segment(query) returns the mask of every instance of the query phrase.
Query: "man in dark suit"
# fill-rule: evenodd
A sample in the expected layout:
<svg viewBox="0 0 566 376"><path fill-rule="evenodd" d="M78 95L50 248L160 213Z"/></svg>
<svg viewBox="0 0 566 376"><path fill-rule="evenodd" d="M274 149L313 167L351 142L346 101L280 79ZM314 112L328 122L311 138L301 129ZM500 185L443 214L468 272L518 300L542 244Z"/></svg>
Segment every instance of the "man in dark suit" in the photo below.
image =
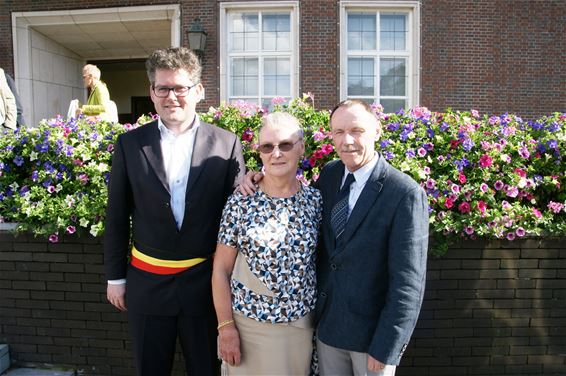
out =
<svg viewBox="0 0 566 376"><path fill-rule="evenodd" d="M317 321L317 347L322 375L393 375L415 327L424 294L428 237L428 204L426 194L414 180L391 166L375 150L375 143L381 135L381 124L367 103L359 100L347 100L338 104L331 114L330 122L333 141L340 160L331 162L323 169L316 184L323 196L323 220L317 274L318 278Z"/></svg>
<svg viewBox="0 0 566 376"><path fill-rule="evenodd" d="M107 295L109 301L120 310L127 310L138 375L165 376L171 373L177 336L180 338L188 375L212 375L217 372L216 347L216 324L211 291L212 256L216 247L216 240L222 209L245 167L240 142L234 134L200 121L195 109L205 90L200 82L201 67L197 56L186 48L170 48L155 51L146 62L150 85L150 95L160 119L119 136L115 146L109 188L104 246L106 275L108 280Z"/></svg>

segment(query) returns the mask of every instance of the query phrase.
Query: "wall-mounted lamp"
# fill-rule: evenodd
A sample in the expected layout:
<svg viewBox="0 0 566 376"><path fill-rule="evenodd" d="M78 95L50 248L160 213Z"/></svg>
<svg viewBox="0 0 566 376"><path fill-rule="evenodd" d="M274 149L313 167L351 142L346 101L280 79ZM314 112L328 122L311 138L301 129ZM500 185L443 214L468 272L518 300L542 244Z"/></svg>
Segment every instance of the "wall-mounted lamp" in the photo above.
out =
<svg viewBox="0 0 566 376"><path fill-rule="evenodd" d="M188 39L188 47L192 50L202 59L204 52L205 45L206 41L207 33L204 29L200 21L197 17L190 25L187 31Z"/></svg>

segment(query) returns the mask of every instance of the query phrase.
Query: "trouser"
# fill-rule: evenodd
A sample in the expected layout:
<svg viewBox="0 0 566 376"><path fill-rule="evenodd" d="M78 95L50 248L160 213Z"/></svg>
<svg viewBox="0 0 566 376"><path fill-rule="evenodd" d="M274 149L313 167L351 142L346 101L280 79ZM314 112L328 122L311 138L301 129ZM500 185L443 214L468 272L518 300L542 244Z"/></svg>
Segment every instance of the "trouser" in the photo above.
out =
<svg viewBox="0 0 566 376"><path fill-rule="evenodd" d="M219 365L216 355L216 321L214 316L208 315L197 316L180 314L176 316L160 316L134 313L128 312L130 331L133 340L134 356L138 376L169 376L172 370L175 352L177 337L179 338L186 365L186 374L193 376L197 375L210 376L217 375Z"/></svg>
<svg viewBox="0 0 566 376"><path fill-rule="evenodd" d="M395 376L396 366L388 365L382 370L378 372L368 372L367 365L368 354L336 348L325 344L317 339L317 344L316 342L318 357L320 374L323 376Z"/></svg>

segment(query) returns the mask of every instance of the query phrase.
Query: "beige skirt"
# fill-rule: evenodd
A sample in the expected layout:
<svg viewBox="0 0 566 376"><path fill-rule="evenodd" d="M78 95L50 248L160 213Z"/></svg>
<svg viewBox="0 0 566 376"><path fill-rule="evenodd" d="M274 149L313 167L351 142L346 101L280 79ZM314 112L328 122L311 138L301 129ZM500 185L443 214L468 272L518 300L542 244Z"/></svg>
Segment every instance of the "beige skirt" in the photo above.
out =
<svg viewBox="0 0 566 376"><path fill-rule="evenodd" d="M230 366L227 362L222 363L222 376L243 375L259 375L263 376L274 375L309 375L313 345L314 317L313 311L300 319L290 323L276 324L261 322L248 318L238 312L233 312L233 317L240 336L241 364L237 366ZM267 295L274 294L252 274L240 253L239 252L236 260L232 277L242 283L255 292Z"/></svg>
<svg viewBox="0 0 566 376"><path fill-rule="evenodd" d="M271 375L309 375L310 369L313 341L313 331L312 326L300 321L311 321L311 313L297 323L285 324L275 324L259 322L234 312L234 319L240 335L241 362L239 366L231 366L223 361L222 368L222 376L243 375L260 375L264 376Z"/></svg>

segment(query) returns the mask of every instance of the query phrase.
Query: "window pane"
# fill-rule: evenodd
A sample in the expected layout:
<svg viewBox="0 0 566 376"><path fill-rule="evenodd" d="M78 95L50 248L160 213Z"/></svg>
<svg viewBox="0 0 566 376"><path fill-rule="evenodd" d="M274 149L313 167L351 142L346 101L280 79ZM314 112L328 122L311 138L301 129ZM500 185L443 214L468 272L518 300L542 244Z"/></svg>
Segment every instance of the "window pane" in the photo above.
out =
<svg viewBox="0 0 566 376"><path fill-rule="evenodd" d="M264 94L271 96L289 96L291 91L290 74L290 58L264 58Z"/></svg>
<svg viewBox="0 0 566 376"><path fill-rule="evenodd" d="M253 95L257 95L258 91L258 62L257 58L233 58L231 61L231 92L230 96Z"/></svg>
<svg viewBox="0 0 566 376"><path fill-rule="evenodd" d="M231 23L229 39L230 43L229 47L230 51L241 51L258 50L258 37L259 33L258 24L259 23L258 18L259 17L257 13L236 13L231 16Z"/></svg>
<svg viewBox="0 0 566 376"><path fill-rule="evenodd" d="M348 58L348 95L374 95L375 80L374 73L374 58Z"/></svg>
<svg viewBox="0 0 566 376"><path fill-rule="evenodd" d="M381 99L379 103L383 106L385 114L386 113L390 113L399 111L399 109L407 107L406 106L406 104L405 100L401 99Z"/></svg>
<svg viewBox="0 0 566 376"><path fill-rule="evenodd" d="M376 39L376 23L375 14L353 13L348 13L348 50L370 50L375 49Z"/></svg>
<svg viewBox="0 0 566 376"><path fill-rule="evenodd" d="M384 58L380 60L380 94L386 96L406 96L406 60L403 58Z"/></svg>
<svg viewBox="0 0 566 376"><path fill-rule="evenodd" d="M407 15L403 14L380 14L380 50L406 50L406 37L408 32L406 18L407 20Z"/></svg>
<svg viewBox="0 0 566 376"><path fill-rule="evenodd" d="M262 19L263 43L263 50L290 50L290 14L264 14Z"/></svg>

